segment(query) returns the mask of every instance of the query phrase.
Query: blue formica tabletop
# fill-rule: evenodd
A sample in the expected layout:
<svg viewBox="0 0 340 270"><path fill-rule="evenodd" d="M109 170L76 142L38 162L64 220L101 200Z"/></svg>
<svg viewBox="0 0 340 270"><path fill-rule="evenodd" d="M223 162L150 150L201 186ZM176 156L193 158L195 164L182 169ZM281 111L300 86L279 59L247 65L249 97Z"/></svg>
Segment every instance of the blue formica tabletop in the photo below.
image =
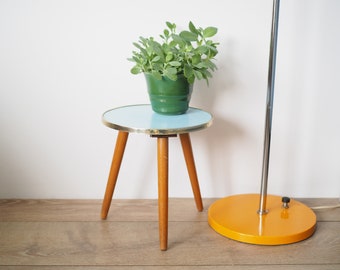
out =
<svg viewBox="0 0 340 270"><path fill-rule="evenodd" d="M165 115L159 114L153 111L150 105L146 105L132 105L115 108L107 111L102 115L102 120L105 125L109 127L117 130L129 132L144 133L152 135L168 135L186 133L203 129L209 127L212 122L212 115L204 110L193 108L189 108L185 114L177 115Z"/></svg>

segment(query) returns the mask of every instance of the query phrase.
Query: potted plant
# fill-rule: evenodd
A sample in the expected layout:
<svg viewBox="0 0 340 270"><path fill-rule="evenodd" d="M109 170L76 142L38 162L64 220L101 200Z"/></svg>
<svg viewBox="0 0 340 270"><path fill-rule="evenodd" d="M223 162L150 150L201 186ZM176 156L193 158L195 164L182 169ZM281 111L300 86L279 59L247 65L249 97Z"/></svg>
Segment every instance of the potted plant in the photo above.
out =
<svg viewBox="0 0 340 270"><path fill-rule="evenodd" d="M181 31L178 35L176 31L176 23L165 22L167 27L160 36L161 42L156 41L155 37L140 37L138 41L132 44L139 50L132 52L132 58L127 59L135 63L131 70L132 74L144 73L146 80L151 103L152 107L154 111L162 114L181 114L187 111L193 87L194 81L204 79L208 84L209 80L212 76L212 71L216 70L216 66L213 62L214 58L217 54L217 43L210 39L217 33L217 27L210 27L203 28L197 27L191 22L189 22L189 29Z"/></svg>

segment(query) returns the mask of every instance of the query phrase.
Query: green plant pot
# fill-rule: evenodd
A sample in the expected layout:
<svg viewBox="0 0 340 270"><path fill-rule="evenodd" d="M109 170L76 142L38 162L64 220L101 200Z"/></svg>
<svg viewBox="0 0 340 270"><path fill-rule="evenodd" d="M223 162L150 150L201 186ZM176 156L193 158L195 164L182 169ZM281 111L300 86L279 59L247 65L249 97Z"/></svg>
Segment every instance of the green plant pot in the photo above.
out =
<svg viewBox="0 0 340 270"><path fill-rule="evenodd" d="M162 114L169 115L173 115L184 114L188 110L192 92L193 84L189 84L187 80L183 75L179 75L177 80L173 81L166 77L164 77L160 80L156 78L151 74L145 72L145 77L146 79L148 92L152 108L156 112Z"/></svg>

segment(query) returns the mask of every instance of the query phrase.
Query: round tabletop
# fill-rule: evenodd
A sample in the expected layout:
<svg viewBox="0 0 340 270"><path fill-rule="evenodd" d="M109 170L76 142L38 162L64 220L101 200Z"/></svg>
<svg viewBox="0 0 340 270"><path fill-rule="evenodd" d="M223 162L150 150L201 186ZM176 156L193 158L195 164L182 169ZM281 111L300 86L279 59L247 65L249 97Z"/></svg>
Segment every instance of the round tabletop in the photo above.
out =
<svg viewBox="0 0 340 270"><path fill-rule="evenodd" d="M111 128L122 131L131 132L144 133L152 135L171 135L191 132L203 129L209 127L212 122L212 115L205 111L190 107L185 114L177 115L165 115L159 114L153 111L150 105L130 105L128 106L118 107L105 112L102 117L102 120L105 125Z"/></svg>

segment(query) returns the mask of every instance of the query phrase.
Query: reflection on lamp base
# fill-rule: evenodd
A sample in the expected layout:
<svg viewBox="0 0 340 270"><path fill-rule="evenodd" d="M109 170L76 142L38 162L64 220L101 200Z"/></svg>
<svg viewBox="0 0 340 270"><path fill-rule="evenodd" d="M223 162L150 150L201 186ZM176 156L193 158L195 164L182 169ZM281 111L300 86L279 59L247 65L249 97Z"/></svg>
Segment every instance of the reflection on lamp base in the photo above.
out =
<svg viewBox="0 0 340 270"><path fill-rule="evenodd" d="M295 200L290 200L289 208L282 207L282 198L279 196L267 195L267 206L268 214L258 214L258 207L260 198L260 194L243 194L241 195L236 195L220 199L213 203L208 210L208 221L210 226L217 232L222 235L237 241L253 244L266 245L274 245L289 244L301 241L311 236L314 232L316 228L316 216L312 210L305 205Z"/></svg>

